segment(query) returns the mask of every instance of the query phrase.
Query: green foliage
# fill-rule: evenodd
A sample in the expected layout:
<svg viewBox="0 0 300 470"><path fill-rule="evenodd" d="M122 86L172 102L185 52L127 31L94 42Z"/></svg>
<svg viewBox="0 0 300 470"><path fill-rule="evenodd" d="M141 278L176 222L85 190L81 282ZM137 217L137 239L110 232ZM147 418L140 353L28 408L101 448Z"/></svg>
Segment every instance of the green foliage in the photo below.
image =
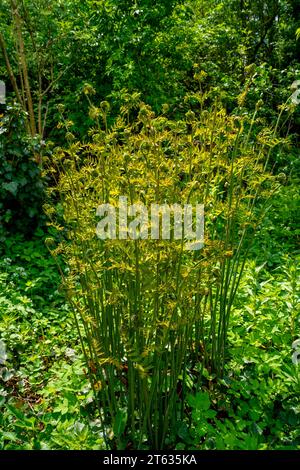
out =
<svg viewBox="0 0 300 470"><path fill-rule="evenodd" d="M236 97L242 90L249 77L249 67L255 66L253 91L246 108L251 110L258 99L264 99L267 119L277 114L277 106L282 102L287 89L299 75L299 54L297 45L296 32L300 24L298 1L273 0L268 2L240 0L221 1L217 0L155 1L142 0L134 1L105 0L81 2L77 0L62 2L58 0L51 2L40 0L36 2L17 2L21 19L27 65L36 114L41 113L46 126L46 134L56 139L63 138L56 126L58 119L57 104L63 103L75 130L84 138L91 123L86 118L87 105L82 90L86 82L92 84L99 102L110 96L113 106L113 115L117 114L124 90L142 93L142 99L158 112L166 102L171 106L170 112L176 115L181 114L181 102L187 92L193 92L198 85L195 79L195 64L207 73L203 88L214 87L229 109L236 107ZM0 19L12 68L18 81L18 57L14 39L15 29L8 0L3 0L0 9ZM11 87L3 63L0 68L10 93Z"/></svg>
<svg viewBox="0 0 300 470"><path fill-rule="evenodd" d="M42 219L42 203L44 187L40 169L35 159L35 155L38 151L40 147L38 141L29 139L24 130L24 126L23 113L16 104L11 106L7 106L6 115L0 115L0 236L3 244L6 234L12 231L18 231L24 234L29 234L33 232Z"/></svg>
<svg viewBox="0 0 300 470"><path fill-rule="evenodd" d="M278 192L272 199L269 206L263 223L255 236L256 241L250 251L250 255L257 259L260 263L267 262L270 267L276 267L280 266L283 256L292 253L298 253L300 229L299 224L299 210L300 204L299 197L299 181L295 179L283 185ZM281 173L280 177L284 176Z"/></svg>
<svg viewBox="0 0 300 470"><path fill-rule="evenodd" d="M299 335L300 321L299 298L300 294L299 273L299 259L295 261L288 259L282 259L282 266L271 273L267 272L263 266L256 266L254 262L248 263L232 317L232 324L229 335L231 360L227 363L224 378L218 383L206 372L202 383L202 387L207 387L211 391L198 392L187 397L187 403L190 408L188 418L183 421L178 431L179 442L176 448L232 450L300 449L299 420L299 399L300 373L299 366L293 364L291 345L295 337Z"/></svg>
<svg viewBox="0 0 300 470"><path fill-rule="evenodd" d="M6 81L7 104L0 103L0 439L0 449L89 449L110 448L245 449L299 449L299 367L292 363L292 341L299 339L299 141L300 0L73 0L2 0L0 7L0 79ZM206 230L204 250L192 253L184 249L186 241L100 241L95 237L96 209L101 202L115 202L120 194L133 203L205 203ZM45 185L52 196L45 208L54 225L46 230L41 212ZM74 312L64 304L67 296ZM51 258L44 239L56 258ZM47 163L49 170L47 178L43 169Z"/></svg>
<svg viewBox="0 0 300 470"><path fill-rule="evenodd" d="M205 368L202 372L200 383L196 385L195 376L186 375L187 391L184 417L172 431L169 445L179 450L190 449L254 449L296 449L300 447L299 426L299 369L292 362L291 342L299 335L300 322L299 301L299 265L292 259L284 259L281 267L270 272L263 266L256 266L254 262L248 263L235 304L229 333L230 349L230 360L226 366L223 380L218 382ZM12 261L6 260L1 263L0 337L6 341L6 362L0 364L0 449L100 449L104 447L101 423L98 419L90 420L95 411L94 394L85 372L84 359L80 354L76 334L73 330L70 315L61 302L61 298L55 293L50 306L48 301L36 309L36 296L24 291L26 278ZM122 436L126 419L125 410L119 409L112 429L116 435ZM27 262L27 274L31 278L36 275L34 255ZM32 255L37 251L43 253L40 242L32 241ZM293 321L295 326L295 336L292 330ZM19 252L23 248L19 240ZM54 266L51 271L56 278Z"/></svg>
<svg viewBox="0 0 300 470"><path fill-rule="evenodd" d="M63 210L64 226L68 228L66 239L53 252L54 256L62 252L70 270L63 278L79 331L92 385L100 407L104 407L103 429L112 427L112 434L118 447L123 447L129 439L139 448L146 444L162 449L183 410L178 397L185 395L185 375L199 362L220 377L223 371L231 309L244 265L245 250L259 220L256 205L268 200L274 189L275 180L266 170L272 149L281 143L274 130L264 129L257 135L252 135L256 112L249 125L247 118L228 116L223 108L217 104L210 110L204 110L206 95L195 94L191 99L198 100L199 116L188 110L185 120L173 122L162 116L156 117L149 107L135 99L124 104L121 115L109 130L107 124L108 104L90 108L97 126L90 132L93 142L87 145L72 142L68 150L57 149L55 166L49 170L59 175L58 187L49 191L59 193ZM126 196L131 204L169 204L203 203L206 209L206 225L205 248L199 252L185 251L186 241L167 240L99 240L96 236L96 209L100 203L110 203L115 206L120 196ZM137 121L130 124L129 117L133 107L137 108ZM63 233L64 229L53 220L54 227ZM49 215L53 216L53 206L47 206ZM101 130L101 116L106 132Z"/></svg>
<svg viewBox="0 0 300 470"><path fill-rule="evenodd" d="M8 246L8 251L13 258L4 257L0 264L0 337L2 350L0 360L0 449L7 449L98 449L104 446L97 420L92 423L89 418L90 410L94 408L92 392L84 371L82 358L76 351L78 347L77 336L74 332L69 312L57 290L59 281L56 268L43 243L43 239L41 235L30 242L15 238L13 246Z"/></svg>

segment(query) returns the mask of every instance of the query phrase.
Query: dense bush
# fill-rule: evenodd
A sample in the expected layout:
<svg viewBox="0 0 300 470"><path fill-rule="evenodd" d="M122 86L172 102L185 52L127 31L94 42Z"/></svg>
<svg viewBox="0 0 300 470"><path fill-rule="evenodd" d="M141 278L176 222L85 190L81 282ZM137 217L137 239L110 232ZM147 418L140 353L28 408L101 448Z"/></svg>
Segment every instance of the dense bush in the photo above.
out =
<svg viewBox="0 0 300 470"><path fill-rule="evenodd" d="M18 76L28 75L30 96L33 102L35 127L39 134L51 135L57 139L63 137L56 127L58 117L56 105L63 102L74 129L84 139L91 123L86 116L88 106L82 91L87 82L93 87L99 102L110 96L115 116L125 91L141 93L143 101L151 105L157 113L166 102L170 105L170 113L181 114L181 102L186 93L197 89L198 84L194 77L198 67L205 72L204 89L214 87L230 111L236 106L236 98L250 78L254 85L248 97L247 109L252 109L258 99L264 99L265 113L269 119L277 115L277 106L283 102L289 86L299 75L299 51L296 32L300 25L298 0L243 1L200 0L127 1L109 0L83 3L78 0L49 2L42 0L37 2L13 0L17 8L10 9L11 0L4 0L0 7L0 20L3 25L3 34L5 49L15 76L23 108L27 110L28 99L23 101L24 86ZM19 17L25 50L22 57L14 39ZM4 62L0 66L0 73L5 79L9 91L13 91ZM25 61L26 71L20 64Z"/></svg>

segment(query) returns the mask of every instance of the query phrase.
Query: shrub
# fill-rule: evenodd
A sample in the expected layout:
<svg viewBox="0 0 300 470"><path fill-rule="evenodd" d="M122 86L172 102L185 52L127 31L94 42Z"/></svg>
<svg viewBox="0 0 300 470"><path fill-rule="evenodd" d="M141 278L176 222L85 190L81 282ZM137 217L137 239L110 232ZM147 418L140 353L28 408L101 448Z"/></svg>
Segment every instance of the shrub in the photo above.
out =
<svg viewBox="0 0 300 470"><path fill-rule="evenodd" d="M28 138L24 128L24 112L20 110L19 106L14 105L8 105L4 115L0 115L0 237L4 238L7 233L16 231L28 235L34 231L42 217L43 182L41 176L41 171L35 157L41 147L37 140Z"/></svg>
<svg viewBox="0 0 300 470"><path fill-rule="evenodd" d="M101 131L99 117L106 121L109 106L99 108L97 115L98 126L91 131L92 143L73 142L66 150L58 149L55 156L55 167L51 170L58 180L58 185L49 192L60 193L64 227L55 222L54 208L49 204L47 213L53 217L53 224L62 236L62 243L51 251L54 255L63 254L69 267L69 275L64 277L64 284L73 310L108 447L163 448L173 441L173 433L184 414L184 400L188 379L196 383L204 366L219 377L222 373L226 354L227 334L232 306L241 276L247 251L263 212L263 206L275 190L277 180L265 170L273 148L280 143L272 129L264 129L259 133L253 133L256 113L251 123L239 116L229 116L217 102L211 110L203 109L198 115L188 110L185 120L174 122L162 116L156 117L149 107L140 103L136 122L129 123L130 108L123 106L121 114L112 128ZM100 203L109 203L115 206L119 196L127 196L131 204L193 204L203 203L205 208L205 244L202 250L186 250L186 240L141 240L99 239L96 235L96 210Z"/></svg>

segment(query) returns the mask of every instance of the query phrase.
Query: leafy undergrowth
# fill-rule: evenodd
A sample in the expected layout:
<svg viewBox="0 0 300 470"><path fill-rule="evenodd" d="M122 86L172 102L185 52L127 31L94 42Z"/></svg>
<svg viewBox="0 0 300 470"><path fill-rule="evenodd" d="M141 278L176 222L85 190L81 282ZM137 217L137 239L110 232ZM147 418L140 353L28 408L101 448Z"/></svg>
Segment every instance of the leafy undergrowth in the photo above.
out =
<svg viewBox="0 0 300 470"><path fill-rule="evenodd" d="M58 288L59 282L57 270L44 245L42 233L33 242L18 239L8 245L0 266L0 449L104 449L104 443L93 399L71 314ZM230 348L225 376L219 384L207 370L202 371L201 387L196 388L191 375L187 379L190 390L186 405L186 420L178 424L176 435L170 437L170 448L186 449L300 449L300 370L292 361L292 342L299 337L299 266L296 261L284 256L277 267L258 266L249 260L234 310L229 334Z"/></svg>
<svg viewBox="0 0 300 470"><path fill-rule="evenodd" d="M71 315L58 288L59 280L56 267L44 245L42 235L32 242L17 239L6 247L10 256L3 257L0 263L0 441L0 449L90 449L103 447L103 441L98 429L99 423L88 418L93 415L93 401L89 383L86 377L76 333Z"/></svg>

